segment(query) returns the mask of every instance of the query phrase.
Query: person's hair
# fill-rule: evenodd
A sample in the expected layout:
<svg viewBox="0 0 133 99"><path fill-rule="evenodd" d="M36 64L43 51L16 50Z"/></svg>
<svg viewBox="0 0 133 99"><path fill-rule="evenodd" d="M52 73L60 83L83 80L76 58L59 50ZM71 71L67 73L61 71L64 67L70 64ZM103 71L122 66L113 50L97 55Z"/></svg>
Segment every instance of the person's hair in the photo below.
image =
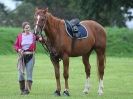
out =
<svg viewBox="0 0 133 99"><path fill-rule="evenodd" d="M27 22L23 22L22 25L23 30L26 25L30 25L30 23L26 21Z"/></svg>

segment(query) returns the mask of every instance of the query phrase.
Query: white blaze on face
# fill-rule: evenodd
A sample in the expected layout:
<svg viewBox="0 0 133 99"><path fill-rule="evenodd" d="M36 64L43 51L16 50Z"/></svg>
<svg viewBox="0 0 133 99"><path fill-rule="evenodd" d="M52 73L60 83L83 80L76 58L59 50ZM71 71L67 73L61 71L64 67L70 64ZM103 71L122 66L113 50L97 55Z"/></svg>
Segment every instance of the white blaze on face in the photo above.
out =
<svg viewBox="0 0 133 99"><path fill-rule="evenodd" d="M35 29L35 35L36 33L36 32L38 25L40 18L40 16L38 14L36 23L35 26L36 24L34 31Z"/></svg>

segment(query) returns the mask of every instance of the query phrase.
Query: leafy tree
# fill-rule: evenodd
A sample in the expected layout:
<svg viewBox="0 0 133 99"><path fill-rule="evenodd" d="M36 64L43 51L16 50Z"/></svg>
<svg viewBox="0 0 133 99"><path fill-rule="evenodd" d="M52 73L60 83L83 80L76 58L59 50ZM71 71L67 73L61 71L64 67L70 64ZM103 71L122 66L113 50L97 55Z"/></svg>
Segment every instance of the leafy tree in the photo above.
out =
<svg viewBox="0 0 133 99"><path fill-rule="evenodd" d="M18 6L15 11L9 13L11 14L7 16L5 13L0 11L1 15L5 15L5 17L3 16L3 18L9 17L8 20L8 24L10 24L16 26L20 26L20 23L26 19L31 21L32 24L33 18L33 16L35 7L48 7L51 12L56 16L65 19L71 19L77 17L78 17L81 19L90 19L95 20L105 26L117 26L121 27L125 26L125 22L128 20L131 20L133 17L129 9L133 8L133 4L132 0L13 0L16 1L21 1L22 3L19 8ZM24 7L26 6L31 6L29 7ZM31 8L31 9L28 8L32 7ZM12 22L13 20L13 24ZM16 17L18 18L15 18Z"/></svg>
<svg viewBox="0 0 133 99"><path fill-rule="evenodd" d="M128 14L128 9L132 7L133 7L133 3L132 0L127 0L129 1L125 0L80 0L80 6L82 10L81 12L84 16L81 18L91 19L95 20L99 22L105 26L112 26L116 25L121 27L124 26L125 26L125 22L127 18L129 18L129 17L126 18L125 19L124 14ZM130 15L130 19L131 17L131 13Z"/></svg>
<svg viewBox="0 0 133 99"><path fill-rule="evenodd" d="M0 23L1 26L6 24L7 23L7 19L6 16L8 15L8 11L7 11L5 6L3 5L5 4L0 3L0 19L1 25Z"/></svg>
<svg viewBox="0 0 133 99"><path fill-rule="evenodd" d="M30 3L23 3L15 9L12 13L10 17L11 17L11 19L15 22L15 26L20 27L23 21L29 21L31 24L32 26L33 24L34 10L34 6Z"/></svg>
<svg viewBox="0 0 133 99"><path fill-rule="evenodd" d="M36 7L41 7L45 8L48 7L50 11L51 12L53 12L51 13L58 17L66 19L71 19L78 16L77 10L78 11L76 8L77 6L75 6L75 3L74 5L75 1L73 0L34 0L36 1L30 0L14 0L16 1L20 1L33 4L35 8ZM74 8L73 9L74 6L76 7Z"/></svg>

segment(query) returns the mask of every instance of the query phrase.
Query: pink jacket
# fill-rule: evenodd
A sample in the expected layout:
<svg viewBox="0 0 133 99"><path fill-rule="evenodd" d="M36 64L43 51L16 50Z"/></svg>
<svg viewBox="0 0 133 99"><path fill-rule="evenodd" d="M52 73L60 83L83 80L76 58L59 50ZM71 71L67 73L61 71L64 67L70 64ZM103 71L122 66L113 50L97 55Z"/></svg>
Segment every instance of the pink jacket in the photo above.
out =
<svg viewBox="0 0 133 99"><path fill-rule="evenodd" d="M21 43L22 41L22 33L19 33L17 37L14 45L14 49L18 52L19 49L22 49ZM37 50L36 49L36 39L37 39L35 35L33 35L34 37L33 36L34 41L33 42L28 50L33 51Z"/></svg>

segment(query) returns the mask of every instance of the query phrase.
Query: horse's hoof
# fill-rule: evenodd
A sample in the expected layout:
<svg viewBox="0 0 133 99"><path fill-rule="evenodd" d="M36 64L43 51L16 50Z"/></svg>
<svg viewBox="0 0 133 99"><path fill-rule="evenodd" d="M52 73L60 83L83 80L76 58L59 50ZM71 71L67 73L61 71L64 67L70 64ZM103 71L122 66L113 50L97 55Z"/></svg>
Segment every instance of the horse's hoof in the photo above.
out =
<svg viewBox="0 0 133 99"><path fill-rule="evenodd" d="M98 93L99 96L103 95L103 91L101 90L99 90Z"/></svg>
<svg viewBox="0 0 133 99"><path fill-rule="evenodd" d="M23 90L25 91L21 92L21 95L28 95L30 92L27 90Z"/></svg>
<svg viewBox="0 0 133 99"><path fill-rule="evenodd" d="M63 92L64 97L65 96L70 96L69 92L66 90Z"/></svg>
<svg viewBox="0 0 133 99"><path fill-rule="evenodd" d="M55 96L61 96L59 89L58 91L57 89L54 93Z"/></svg>
<svg viewBox="0 0 133 99"><path fill-rule="evenodd" d="M88 89L84 89L83 92L84 94L88 94L89 92L89 90Z"/></svg>

